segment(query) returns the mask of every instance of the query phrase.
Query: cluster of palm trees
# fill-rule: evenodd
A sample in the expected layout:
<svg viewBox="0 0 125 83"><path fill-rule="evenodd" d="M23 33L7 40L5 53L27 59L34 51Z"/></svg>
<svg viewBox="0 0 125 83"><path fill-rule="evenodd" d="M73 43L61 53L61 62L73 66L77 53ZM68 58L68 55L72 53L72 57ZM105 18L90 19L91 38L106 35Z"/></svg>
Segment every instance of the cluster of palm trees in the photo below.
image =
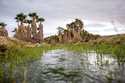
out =
<svg viewBox="0 0 125 83"><path fill-rule="evenodd" d="M8 37L8 33L5 27L6 27L6 24L2 22L0 22L0 36Z"/></svg>
<svg viewBox="0 0 125 83"><path fill-rule="evenodd" d="M84 23L79 19L75 19L75 21L71 23L66 25L66 28L60 27L56 28L58 29L58 35L55 35L45 38L45 41L49 43L58 43L56 42L61 43L67 43L81 41L82 40L81 33L81 32L85 30L83 29L84 27Z"/></svg>
<svg viewBox="0 0 125 83"><path fill-rule="evenodd" d="M75 21L71 23L66 25L66 29L65 29L61 27L56 28L58 29L58 32L59 42L70 42L81 41L82 40L81 33L83 31L84 23L79 19L75 19Z"/></svg>
<svg viewBox="0 0 125 83"><path fill-rule="evenodd" d="M13 31L17 33L13 36L16 37L18 39L25 41L36 42L34 43L39 42L43 41L43 26L42 22L46 21L43 19L45 18L41 18L36 14L38 13L29 13L28 16L23 13L18 13L20 14L17 14L15 18L17 23L17 28Z"/></svg>
<svg viewBox="0 0 125 83"><path fill-rule="evenodd" d="M45 18L41 18L36 14L38 13L30 13L27 15L24 14L24 13L21 13L17 14L15 18L17 23L17 28L12 32L16 32L15 33L14 37L20 40L36 43L39 43L43 41L44 40L45 40L45 42L52 43L59 43L76 42L83 41L87 42L91 39L95 39L99 36L93 35L89 33L85 30L84 29L84 23L79 19L74 19L76 20L66 25L66 28L60 27L56 28L58 29L58 35L54 35L46 38L44 39L43 36L43 26L42 22L46 21L43 19ZM4 23L0 23L0 36L8 36L8 33L6 29L5 28L6 24Z"/></svg>
<svg viewBox="0 0 125 83"><path fill-rule="evenodd" d="M81 22L83 21L79 19L75 19L75 21L71 22L71 23L66 25L66 28L60 27L56 28L58 29L58 35L55 35L45 38L45 42L51 43L54 44L58 42L59 43L65 43L80 42L88 42L88 41L97 39L99 36L100 35L94 35L89 33L84 29L85 27L83 22Z"/></svg>

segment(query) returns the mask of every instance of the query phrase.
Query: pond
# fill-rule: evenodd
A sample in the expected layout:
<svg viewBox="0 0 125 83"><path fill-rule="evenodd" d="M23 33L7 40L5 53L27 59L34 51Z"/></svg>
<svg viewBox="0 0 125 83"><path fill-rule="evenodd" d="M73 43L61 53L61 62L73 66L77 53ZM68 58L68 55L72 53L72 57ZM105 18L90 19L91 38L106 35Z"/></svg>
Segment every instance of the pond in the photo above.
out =
<svg viewBox="0 0 125 83"><path fill-rule="evenodd" d="M36 61L32 61L24 64L20 64L13 68L9 69L10 63L6 64L2 64L3 70L5 70L1 73L3 73L3 83L125 83L125 78L124 80L125 74L125 65L124 61L120 60L112 55L113 54L100 54L94 51L90 51L82 53L74 52L61 49L56 49L58 50L53 50L43 54L43 55L40 59ZM10 80L10 76L11 74L11 78Z"/></svg>

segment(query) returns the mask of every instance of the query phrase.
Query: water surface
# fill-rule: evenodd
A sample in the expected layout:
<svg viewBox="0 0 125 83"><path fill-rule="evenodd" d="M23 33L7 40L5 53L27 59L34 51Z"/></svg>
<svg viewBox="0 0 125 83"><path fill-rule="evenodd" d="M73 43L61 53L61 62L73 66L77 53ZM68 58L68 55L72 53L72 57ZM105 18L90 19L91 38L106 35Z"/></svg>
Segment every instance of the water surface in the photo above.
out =
<svg viewBox="0 0 125 83"><path fill-rule="evenodd" d="M80 53L59 49L57 50L53 50L48 52L44 54L43 55L39 60L31 62L24 64L17 65L16 68L15 68L11 70L7 69L7 68L9 64L4 64L4 82L10 82L8 81L10 70L11 72L12 78L14 79L13 82L18 83L125 83L125 78L124 80L125 74L125 64L123 61L119 61L119 59L114 57L110 54L99 54L94 51L84 52L85 53Z"/></svg>

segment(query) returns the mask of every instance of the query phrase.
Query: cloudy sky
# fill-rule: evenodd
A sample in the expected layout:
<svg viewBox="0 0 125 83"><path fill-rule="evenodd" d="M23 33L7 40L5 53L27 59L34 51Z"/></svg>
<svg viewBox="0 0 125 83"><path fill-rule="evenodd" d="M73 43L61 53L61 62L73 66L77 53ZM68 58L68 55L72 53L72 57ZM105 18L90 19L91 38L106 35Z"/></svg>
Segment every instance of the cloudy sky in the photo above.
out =
<svg viewBox="0 0 125 83"><path fill-rule="evenodd" d="M16 27L16 23L14 19L17 13L23 12L27 14L27 13L32 12L37 12L39 15L44 17L46 21L44 23L44 33L47 37L47 35L56 34L57 30L55 29L59 26L64 26L64 28L66 24L72 22L74 18L79 18L84 21L85 25L85 29L91 33L103 35L110 35L120 33L125 33L125 0L0 0L0 21L5 23L8 24L7 29L9 30L9 34L12 36L13 33L11 31ZM113 26L112 24L113 21Z"/></svg>

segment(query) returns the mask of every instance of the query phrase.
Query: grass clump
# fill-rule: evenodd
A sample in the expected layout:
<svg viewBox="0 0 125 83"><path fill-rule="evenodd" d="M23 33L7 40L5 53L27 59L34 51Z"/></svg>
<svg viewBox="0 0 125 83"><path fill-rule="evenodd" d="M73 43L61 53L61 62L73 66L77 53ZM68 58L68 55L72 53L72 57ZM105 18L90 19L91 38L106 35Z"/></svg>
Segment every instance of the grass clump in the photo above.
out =
<svg viewBox="0 0 125 83"><path fill-rule="evenodd" d="M125 45L124 44L120 45L122 44L116 44L116 45L104 43L98 44L84 43L78 43L74 44L67 44L61 45L61 47L67 50L75 51L76 52L87 52L94 51L99 54L111 54L115 57L125 57Z"/></svg>
<svg viewBox="0 0 125 83"><path fill-rule="evenodd" d="M13 46L11 47L7 47L6 52L2 53L1 51L0 53L1 53L0 57L0 61L1 63L5 63L10 62L18 64L18 63L22 63L26 61L31 61L37 59L39 59L42 55L43 53L49 50L55 49L56 47L57 46L49 45L44 45L46 44L42 45L38 47L39 46L31 47L17 47Z"/></svg>

